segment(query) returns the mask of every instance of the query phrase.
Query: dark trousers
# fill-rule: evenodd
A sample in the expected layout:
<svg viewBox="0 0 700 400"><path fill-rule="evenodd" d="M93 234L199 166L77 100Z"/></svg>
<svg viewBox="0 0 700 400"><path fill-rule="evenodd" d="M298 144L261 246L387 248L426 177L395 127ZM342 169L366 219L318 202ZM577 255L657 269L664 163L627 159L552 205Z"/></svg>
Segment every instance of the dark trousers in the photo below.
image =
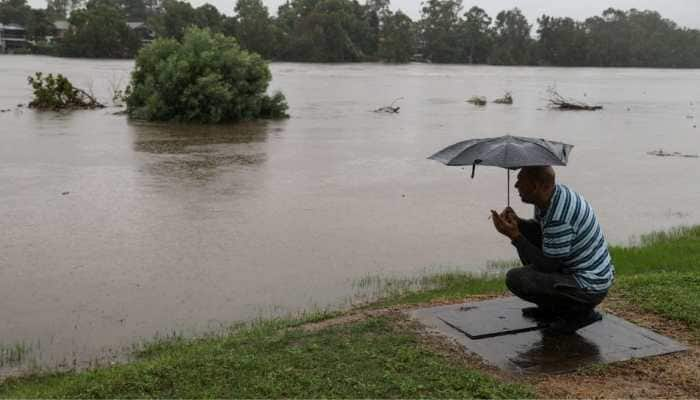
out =
<svg viewBox="0 0 700 400"><path fill-rule="evenodd" d="M506 276L506 285L513 294L522 299L536 304L540 307L558 315L567 316L584 314L589 312L602 302L607 293L592 293L578 287L573 275L557 272L547 273L538 271L523 255L519 254L524 267L511 269ZM539 223L527 221L520 225L521 234L536 247L542 248L542 234Z"/></svg>

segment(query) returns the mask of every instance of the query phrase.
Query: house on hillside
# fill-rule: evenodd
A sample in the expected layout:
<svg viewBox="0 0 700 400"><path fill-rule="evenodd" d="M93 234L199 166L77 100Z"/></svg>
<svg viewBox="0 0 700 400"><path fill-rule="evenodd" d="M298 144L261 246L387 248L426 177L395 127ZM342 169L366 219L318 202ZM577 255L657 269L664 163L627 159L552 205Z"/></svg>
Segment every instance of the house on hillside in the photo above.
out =
<svg viewBox="0 0 700 400"><path fill-rule="evenodd" d="M26 34L26 29L20 25L14 24L0 24L0 53L11 53L19 49L27 48L29 45Z"/></svg>
<svg viewBox="0 0 700 400"><path fill-rule="evenodd" d="M57 41L59 41L63 38L70 27L70 23L65 20L59 20L54 22L53 23L53 27L51 35L45 37L46 43L52 44Z"/></svg>
<svg viewBox="0 0 700 400"><path fill-rule="evenodd" d="M142 44L148 44L152 42L155 38L155 34L153 30L148 27L144 22L127 22L127 26L138 34L141 39Z"/></svg>
<svg viewBox="0 0 700 400"><path fill-rule="evenodd" d="M64 20L60 20L53 22L54 28L54 39L61 39L63 38L70 27L70 23L68 21Z"/></svg>

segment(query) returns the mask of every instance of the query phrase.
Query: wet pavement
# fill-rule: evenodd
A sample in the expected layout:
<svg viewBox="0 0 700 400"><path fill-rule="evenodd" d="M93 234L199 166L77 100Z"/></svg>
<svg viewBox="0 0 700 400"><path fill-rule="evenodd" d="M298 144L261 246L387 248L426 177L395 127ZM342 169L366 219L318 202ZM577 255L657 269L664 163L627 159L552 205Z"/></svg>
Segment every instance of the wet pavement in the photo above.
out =
<svg viewBox="0 0 700 400"><path fill-rule="evenodd" d="M572 371L587 366L661 355L688 350L685 346L667 337L660 335L610 314L605 314L603 320L580 330L575 335L563 336L546 335L541 329L542 325L525 318L520 313L521 309L533 305L513 297L482 302L424 308L411 312L412 317L421 323L454 340L470 352L477 354L486 362L507 371L517 373L560 373Z"/></svg>

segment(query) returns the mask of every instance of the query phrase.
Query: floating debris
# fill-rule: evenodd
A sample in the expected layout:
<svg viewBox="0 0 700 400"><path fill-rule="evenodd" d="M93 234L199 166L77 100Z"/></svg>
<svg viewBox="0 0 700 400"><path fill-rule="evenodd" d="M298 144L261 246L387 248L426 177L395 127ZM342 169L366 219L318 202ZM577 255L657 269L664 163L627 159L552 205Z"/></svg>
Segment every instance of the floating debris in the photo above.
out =
<svg viewBox="0 0 700 400"><path fill-rule="evenodd" d="M513 104L513 100L512 96L510 92L506 92L504 96L504 97L494 100L494 103L499 104L505 104L509 105Z"/></svg>
<svg viewBox="0 0 700 400"><path fill-rule="evenodd" d="M487 100L486 97L480 96L474 96L469 99L465 101L467 102L478 106L484 106L487 104Z"/></svg>
<svg viewBox="0 0 700 400"><path fill-rule="evenodd" d="M560 110L584 110L591 111L600 110L604 107L597 105L591 105L575 100L566 98L558 93L554 88L550 87L548 90L549 98L549 106L552 108L556 108Z"/></svg>
<svg viewBox="0 0 700 400"><path fill-rule="evenodd" d="M395 99L389 106L381 107L374 110L372 111L379 113L379 112L390 113L399 113L400 107L398 106L394 106L395 103L399 100L403 99L403 97L398 97L400 98Z"/></svg>
<svg viewBox="0 0 700 400"><path fill-rule="evenodd" d="M647 152L648 155L650 155L662 157L671 157L692 158L700 158L700 156L696 154L683 154L679 152L671 152L673 153L666 152L662 149L658 149L660 150L655 150Z"/></svg>

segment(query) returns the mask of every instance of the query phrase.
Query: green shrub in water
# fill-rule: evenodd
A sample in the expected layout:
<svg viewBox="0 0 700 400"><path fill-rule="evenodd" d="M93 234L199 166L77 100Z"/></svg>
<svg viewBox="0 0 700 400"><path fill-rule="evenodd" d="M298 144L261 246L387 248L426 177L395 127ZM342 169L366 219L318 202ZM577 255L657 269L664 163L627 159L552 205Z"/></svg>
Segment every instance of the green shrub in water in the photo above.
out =
<svg viewBox="0 0 700 400"><path fill-rule="evenodd" d="M215 123L264 118L284 118L288 107L284 95L278 92L270 97L266 93L271 76L267 63L257 54L242 50L234 38L212 33L208 29L190 28L181 42L171 39L158 39L138 53L131 83L131 92L127 99L127 110L131 117L153 121L175 121L182 122Z"/></svg>
<svg viewBox="0 0 700 400"><path fill-rule="evenodd" d="M104 106L97 101L94 97L83 90L75 87L66 77L60 74L55 75L51 74L45 75L40 72L36 72L34 77L28 76L28 82L32 88L34 97L29 104L30 107L42 110L55 110L79 108L100 108Z"/></svg>

